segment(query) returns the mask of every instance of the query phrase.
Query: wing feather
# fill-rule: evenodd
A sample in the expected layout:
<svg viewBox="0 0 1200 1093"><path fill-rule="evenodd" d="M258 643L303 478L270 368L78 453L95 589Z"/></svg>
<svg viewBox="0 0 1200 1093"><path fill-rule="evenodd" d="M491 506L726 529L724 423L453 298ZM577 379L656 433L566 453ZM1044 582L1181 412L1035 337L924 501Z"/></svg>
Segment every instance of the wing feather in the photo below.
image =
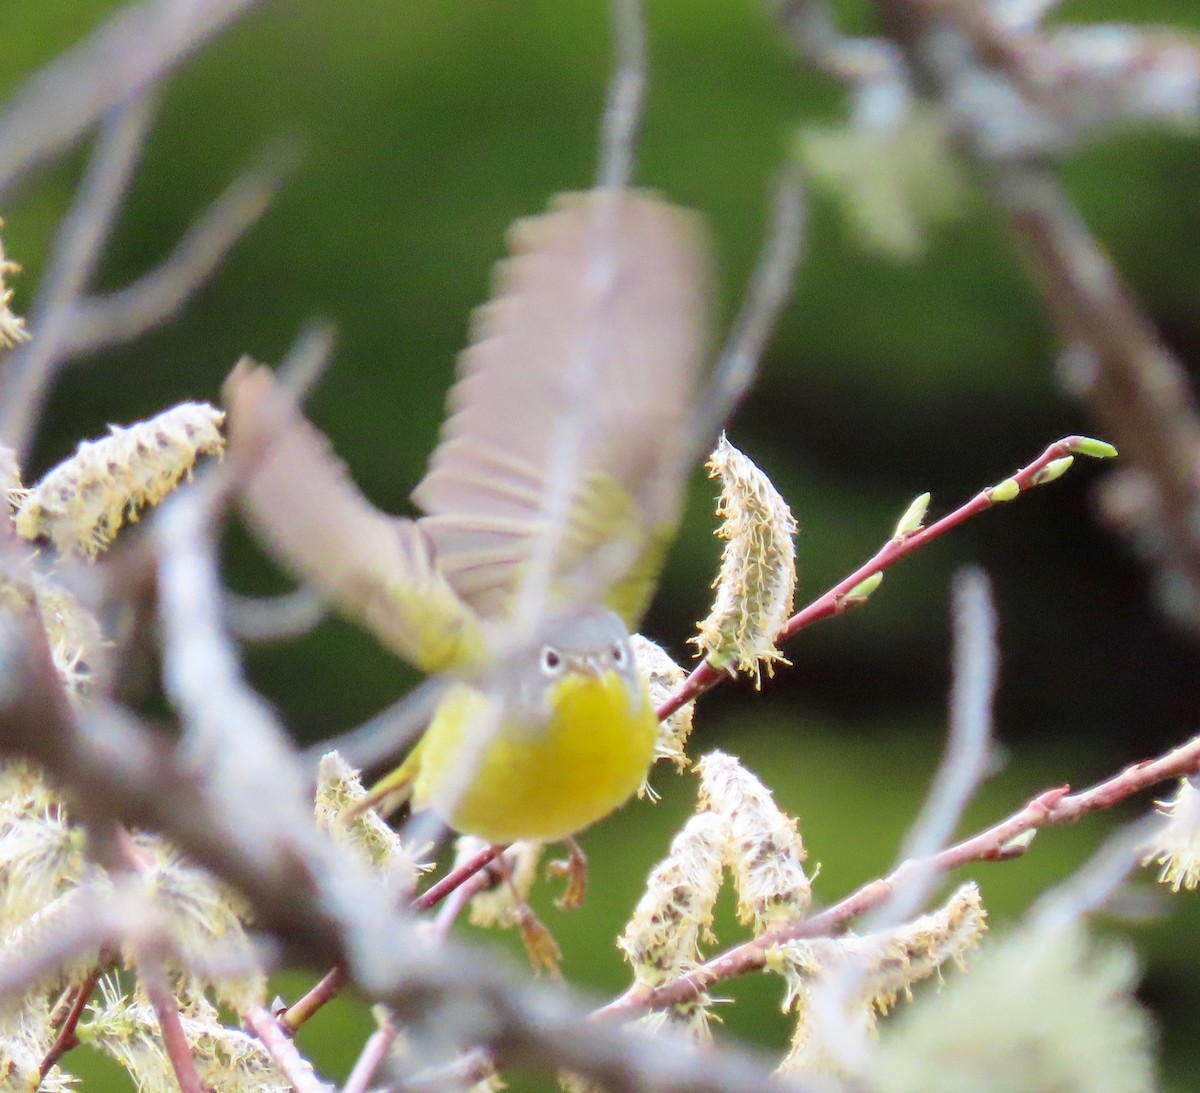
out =
<svg viewBox="0 0 1200 1093"><path fill-rule="evenodd" d="M690 423L705 349L710 280L709 241L697 217L650 193L595 191L561 198L546 215L518 222L509 236L510 257L497 269L493 299L473 315L472 343L460 358L459 380L448 398L450 414L426 475L412 496L428 516L421 520L449 584L479 613L489 617L507 611L538 536L547 534L547 484L556 451L556 430L564 421L576 428L577 482L555 563L554 590L604 599L621 586L619 610L631 621L642 612L656 573L643 572L635 595L622 585L631 572L644 570L648 551L661 558L660 544L678 520ZM572 366L587 360L585 390L572 386Z"/></svg>
<svg viewBox="0 0 1200 1093"><path fill-rule="evenodd" d="M336 609L360 623L396 654L429 671L467 660L478 650L478 620L437 569L433 543L416 521L389 517L371 505L355 485L323 435L303 417L291 393L277 383L269 369L243 362L232 372L223 390L228 413L230 455L244 460L247 468L240 499L243 513L276 559L321 593Z"/></svg>

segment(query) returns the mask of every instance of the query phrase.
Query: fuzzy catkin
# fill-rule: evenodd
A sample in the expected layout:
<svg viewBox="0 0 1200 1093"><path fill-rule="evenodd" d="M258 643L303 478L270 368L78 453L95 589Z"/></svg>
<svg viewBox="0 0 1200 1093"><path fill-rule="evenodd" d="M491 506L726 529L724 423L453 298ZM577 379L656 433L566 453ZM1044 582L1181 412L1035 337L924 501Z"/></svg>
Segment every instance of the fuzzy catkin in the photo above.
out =
<svg viewBox="0 0 1200 1093"><path fill-rule="evenodd" d="M112 425L109 437L80 444L75 454L55 467L18 501L14 524L19 535L30 540L47 538L59 553L93 558L110 544L126 520L136 520L140 511L163 500L203 455L219 455L225 442L221 432L224 414L206 403L183 403L149 420L124 428Z"/></svg>
<svg viewBox="0 0 1200 1093"><path fill-rule="evenodd" d="M962 964L965 954L976 947L986 928L986 915L977 886L970 882L957 890L943 907L890 930L873 935L797 940L775 946L768 954L767 967L783 976L786 986L783 1010L795 1009L797 1020L789 1050L779 1068L779 1073L832 1076L847 1076L845 1062L875 1029L878 1014L888 1012L901 994L911 997L912 986L940 972L947 963ZM837 1006L839 1011L836 1021L817 1022L821 1006ZM830 1041L830 1026L847 1041L843 1044Z"/></svg>
<svg viewBox="0 0 1200 1093"><path fill-rule="evenodd" d="M367 794L358 772L351 768L337 751L331 751L322 756L318 766L314 814L317 822L333 840L357 855L365 864L387 876L398 897L412 892L421 873L432 867L419 860L419 852L402 840L398 833L373 809L355 811L348 822L345 817L346 811L359 804Z"/></svg>
<svg viewBox="0 0 1200 1093"><path fill-rule="evenodd" d="M14 314L10 308L12 290L7 287L6 279L9 275L20 271L20 266L6 259L2 240L0 240L0 348L11 348L28 340L30 336L26 328L24 319ZM0 220L0 228L4 222Z"/></svg>
<svg viewBox="0 0 1200 1093"><path fill-rule="evenodd" d="M711 936L712 916L722 877L725 835L720 817L703 811L692 816L672 842L668 856L651 871L643 894L617 945L631 965L638 981L654 987L688 972L700 961L700 943Z"/></svg>
<svg viewBox="0 0 1200 1093"><path fill-rule="evenodd" d="M720 479L723 488L716 512L724 521L715 534L726 541L717 578L713 586L717 591L710 614L699 626L699 634L692 640L712 665L753 674L757 686L763 664L770 673L776 661L787 662L774 642L791 613L796 582L794 537L798 527L787 505L767 476L723 435L706 465L711 477Z"/></svg>
<svg viewBox="0 0 1200 1093"><path fill-rule="evenodd" d="M1152 1050L1155 1034L1149 1017L1133 998L1138 969L1131 950L1126 945L1091 941L1079 923L1065 927L1025 926L979 954L967 975L956 977L943 992L925 999L889 1023L869 1067L867 1088L873 1093L1119 1093L1150 1093L1157 1088Z"/></svg>
<svg viewBox="0 0 1200 1093"><path fill-rule="evenodd" d="M807 855L794 819L787 816L776 805L769 790L735 758L718 750L705 755L695 768L701 780L700 803L703 808L720 816L725 833L724 862L732 874L738 895L737 916L742 924L752 924L756 936L779 925L804 919L811 900L811 883L803 868Z"/></svg>
<svg viewBox="0 0 1200 1093"><path fill-rule="evenodd" d="M1157 802L1158 809L1169 818L1152 837L1143 858L1143 864L1159 864L1159 881L1171 887L1176 892L1195 889L1200 883L1200 791L1190 778L1182 778L1175 796L1167 800Z"/></svg>
<svg viewBox="0 0 1200 1093"><path fill-rule="evenodd" d="M686 679L686 673L661 646L640 634L630 636L638 671L647 680L651 703L658 709L675 689ZM683 771L690 764L685 749L693 727L694 705L689 702L660 722L659 733L655 748L655 761L666 760L674 764L677 770ZM646 781L639 790L639 796L655 796Z"/></svg>

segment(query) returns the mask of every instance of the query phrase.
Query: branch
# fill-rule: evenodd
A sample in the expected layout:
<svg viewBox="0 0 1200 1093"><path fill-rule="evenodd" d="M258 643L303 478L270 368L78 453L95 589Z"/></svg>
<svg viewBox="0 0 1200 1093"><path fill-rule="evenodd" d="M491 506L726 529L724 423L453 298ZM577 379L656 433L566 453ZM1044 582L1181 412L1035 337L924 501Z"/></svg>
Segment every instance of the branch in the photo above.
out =
<svg viewBox="0 0 1200 1093"><path fill-rule="evenodd" d="M396 1031L391 1021L385 1018L375 1033L368 1039L343 1088L342 1093L367 1093L368 1086L387 1055L396 1038Z"/></svg>
<svg viewBox="0 0 1200 1093"><path fill-rule="evenodd" d="M932 871L939 875L969 863L1006 860L1023 855L1030 846L1030 835L1044 828L1072 823L1089 814L1107 809L1161 782L1195 774L1200 770L1200 736L1152 760L1134 763L1112 777L1074 795L1067 785L1046 790L1002 821L923 860L907 860L886 877L873 880L839 902L804 921L765 933L758 938L731 948L682 978L654 989L637 985L594 1013L594 1017L626 1019L648 1009L658 1009L693 1000L720 981L764 968L770 948L785 941L836 934L854 919L890 900L894 891L914 874Z"/></svg>
<svg viewBox="0 0 1200 1093"><path fill-rule="evenodd" d="M58 1030L58 1034L44 1057L38 1072L39 1080L44 1080L48 1073L66 1053L78 1045L77 1027L89 1001L101 977L102 971L97 967L80 982L69 987L65 996L66 1008L61 1021L51 1021Z"/></svg>
<svg viewBox="0 0 1200 1093"><path fill-rule="evenodd" d="M629 186L633 171L636 141L641 120L647 64L644 17L641 0L610 0L614 62L600 136L600 156L597 185L602 188L622 189Z"/></svg>
<svg viewBox="0 0 1200 1093"><path fill-rule="evenodd" d="M733 329L727 339L697 411L691 431L700 457L708 452L717 433L739 404L755 378L761 356L783 309L790 300L794 278L803 252L805 219L804 195L798 171L790 163L781 170L775 189L771 221L747 292Z"/></svg>
<svg viewBox="0 0 1200 1093"><path fill-rule="evenodd" d="M291 1085L295 1093L330 1093L330 1087L315 1076L311 1067L298 1051L292 1039L285 1035L275 1017L260 1007L254 1007L242 1015L248 1029L255 1034L269 1054L276 1067Z"/></svg>
<svg viewBox="0 0 1200 1093"><path fill-rule="evenodd" d="M188 542L182 533L204 525L188 507L202 508L212 487L179 491L153 518L168 524L152 540L175 557L159 567L167 659L191 661L168 666L169 687L187 722L184 742L177 745L116 707L96 707L77 716L63 697L38 618L30 611L0 616L0 660L6 685L0 692L0 740L5 751L35 759L70 793L82 817L111 818L159 832L197 862L233 884L250 903L256 923L310 962L345 965L350 980L365 996L382 1001L417 1038L429 1032L456 1042L479 1043L502 1066L567 1068L617 1091L652 1088L670 1093L759 1093L769 1082L767 1066L735 1050L712 1055L596 1029L562 991L513 982L505 969L460 945L423 945L409 914L389 907L389 888L319 831L311 816L298 763L264 704L248 696L215 628L219 607L172 585L191 582L200 590L214 586L214 575L194 568L211 557L211 544Z"/></svg>
<svg viewBox="0 0 1200 1093"><path fill-rule="evenodd" d="M232 635L243 641L256 642L278 640L303 636L317 627L329 614L328 608L312 588L303 586L294 591L271 597L259 597L243 595L226 588L223 595L223 620Z"/></svg>
<svg viewBox="0 0 1200 1093"><path fill-rule="evenodd" d="M31 169L66 148L108 112L161 80L191 53L249 8L257 0L147 0L121 8L83 41L33 74L11 97L6 113L0 119L0 200L7 199L9 189Z"/></svg>
<svg viewBox="0 0 1200 1093"><path fill-rule="evenodd" d="M988 578L980 569L967 568L954 575L952 609L954 628L953 662L947 747L925 802L901 848L901 861L917 859L932 863L956 831L963 812L986 775L992 739L992 709L998 673L999 655L996 637L997 621ZM876 912L870 927L873 932L906 921L920 911L941 874L934 865L911 873L907 884Z"/></svg>
<svg viewBox="0 0 1200 1093"><path fill-rule="evenodd" d="M138 976L157 1017L165 1051L182 1093L209 1093L201 1083L182 1024L178 1006L160 961L143 950L137 953Z"/></svg>
<svg viewBox="0 0 1200 1093"><path fill-rule="evenodd" d="M949 106L964 155L971 161L996 206L1006 215L1047 310L1070 352L1064 359L1064 386L1085 403L1140 476L1132 505L1128 492L1109 514L1159 571L1160 603L1171 616L1194 634L1200 634L1200 536L1192 516L1200 505L1200 483L1194 471L1200 448L1200 417L1185 369L1164 345L1106 254L1069 200L1044 153L1064 149L1078 134L1058 106L1065 88L1039 78L1054 60L1069 75L1074 47L1068 36L1058 50L1028 33L1010 35L980 5L954 0L875 0L890 33L902 49L924 93ZM1200 106L1200 65L1195 46L1179 45L1191 51L1174 93ZM1093 88L1081 93L1086 101L1094 99Z"/></svg>
<svg viewBox="0 0 1200 1093"><path fill-rule="evenodd" d="M325 1005L339 995L346 985L347 977L344 967L338 964L324 975L314 986L277 1018L277 1023L285 1032L293 1034Z"/></svg>
<svg viewBox="0 0 1200 1093"><path fill-rule="evenodd" d="M1054 469L1066 469L1059 461L1077 452L1102 457L1115 454L1115 450L1083 436L1069 436L1052 444L1032 462L1001 483L983 490L967 502L928 527L889 539L874 556L833 587L791 617L775 640L780 645L814 623L841 613L862 601L853 594L866 581L967 520L1046 481L1046 475ZM657 714L660 721L731 676L706 662L699 665L659 708Z"/></svg>
<svg viewBox="0 0 1200 1093"><path fill-rule="evenodd" d="M124 288L107 295L82 298L72 307L62 349L63 356L76 356L132 341L174 316L218 268L235 245L263 215L293 167L296 154L286 150L267 153L262 163L236 178L185 232L169 255L160 264Z"/></svg>
<svg viewBox="0 0 1200 1093"><path fill-rule="evenodd" d="M72 204L54 236L50 261L31 310L29 325L35 337L9 356L0 377L0 435L17 454L18 463L24 462L48 390L65 357L73 308L91 277L128 190L151 119L151 101L142 96L116 108L106 120Z"/></svg>

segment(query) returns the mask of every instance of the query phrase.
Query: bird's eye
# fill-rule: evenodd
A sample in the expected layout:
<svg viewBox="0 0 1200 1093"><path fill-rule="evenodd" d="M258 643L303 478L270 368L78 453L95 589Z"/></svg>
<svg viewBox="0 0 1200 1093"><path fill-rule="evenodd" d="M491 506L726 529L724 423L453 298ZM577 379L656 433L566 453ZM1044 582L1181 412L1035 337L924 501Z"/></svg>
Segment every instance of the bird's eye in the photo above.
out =
<svg viewBox="0 0 1200 1093"><path fill-rule="evenodd" d="M543 671L548 674L555 674L562 665L562 658L560 653L553 647L547 646L542 649L541 656L541 666Z"/></svg>
<svg viewBox="0 0 1200 1093"><path fill-rule="evenodd" d="M626 651L623 644L617 642L612 645L610 652L611 657L614 663L618 666L623 666L626 661Z"/></svg>

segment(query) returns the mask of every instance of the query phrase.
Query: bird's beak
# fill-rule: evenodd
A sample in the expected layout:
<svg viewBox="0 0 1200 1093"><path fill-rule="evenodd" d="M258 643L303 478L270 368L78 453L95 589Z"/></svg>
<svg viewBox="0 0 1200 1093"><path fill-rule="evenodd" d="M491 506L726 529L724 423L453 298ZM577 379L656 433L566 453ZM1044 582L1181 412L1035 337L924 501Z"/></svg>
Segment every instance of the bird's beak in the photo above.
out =
<svg viewBox="0 0 1200 1093"><path fill-rule="evenodd" d="M581 656L571 660L571 669L580 674L587 675L597 678L601 678L604 670L602 660L598 657L589 657Z"/></svg>

